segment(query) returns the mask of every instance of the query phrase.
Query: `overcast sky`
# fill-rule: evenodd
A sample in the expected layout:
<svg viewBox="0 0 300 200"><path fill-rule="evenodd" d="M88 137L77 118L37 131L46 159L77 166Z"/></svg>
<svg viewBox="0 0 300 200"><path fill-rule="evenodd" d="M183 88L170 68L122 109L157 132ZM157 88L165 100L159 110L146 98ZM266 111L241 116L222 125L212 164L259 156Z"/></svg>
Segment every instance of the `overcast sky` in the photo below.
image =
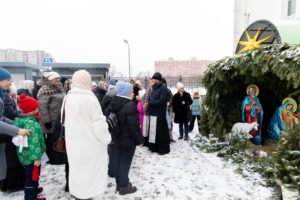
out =
<svg viewBox="0 0 300 200"><path fill-rule="evenodd" d="M92 62L109 63L128 74L128 60L127 47L122 39L127 39L130 45L133 74L150 69L154 69L154 60L166 60L170 57L187 60L193 57L200 59L219 59L228 55L232 55L233 39L233 14L234 9L233 0L0 0L0 48L12 48L24 50L44 50L49 53L59 62Z"/></svg>

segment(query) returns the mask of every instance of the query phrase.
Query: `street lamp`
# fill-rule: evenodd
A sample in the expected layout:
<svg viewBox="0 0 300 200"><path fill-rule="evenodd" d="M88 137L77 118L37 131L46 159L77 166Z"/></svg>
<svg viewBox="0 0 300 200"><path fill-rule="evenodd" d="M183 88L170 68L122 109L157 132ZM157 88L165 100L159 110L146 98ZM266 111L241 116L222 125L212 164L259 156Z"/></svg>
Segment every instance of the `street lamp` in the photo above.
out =
<svg viewBox="0 0 300 200"><path fill-rule="evenodd" d="M130 69L131 71L130 67L131 69L130 62L130 48L128 40L124 39L124 41L123 39L124 43L126 43L128 47L128 55L129 69L129 80L131 77Z"/></svg>

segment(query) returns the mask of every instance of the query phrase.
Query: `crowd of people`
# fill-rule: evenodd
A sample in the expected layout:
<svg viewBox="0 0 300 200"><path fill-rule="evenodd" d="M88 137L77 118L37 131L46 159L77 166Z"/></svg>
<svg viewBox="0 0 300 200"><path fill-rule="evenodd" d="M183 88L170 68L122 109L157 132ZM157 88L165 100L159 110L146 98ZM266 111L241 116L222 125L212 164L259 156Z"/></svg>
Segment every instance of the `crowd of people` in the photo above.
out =
<svg viewBox="0 0 300 200"><path fill-rule="evenodd" d="M182 83L177 83L177 93L173 95L171 91L167 86L167 82L159 72L154 73L150 81L150 86L146 90L139 80L125 82L112 79L108 81L103 80L97 84L93 82L90 74L85 70L80 70L74 73L71 80L65 78L53 71L46 74L35 82L28 80L21 81L17 90L13 83L11 74L6 70L0 67L0 174L1 188L2 192L24 189L25 200L43 200L47 198L38 197L43 190L39 185L39 175L41 171L41 162L48 159L47 164L65 164L66 180L65 191L70 193L75 199L92 199L102 195L107 187L107 176L114 177L116 182L116 190L120 195L124 195L136 192L137 188L128 177L131 165L137 146L145 148L160 155L168 154L170 150L170 143L175 141L172 134L173 122L179 124L180 135L178 139L189 140L189 132L193 130L195 121L200 120L201 110L201 99L198 90L193 90L192 95L186 92ZM53 145L63 133L65 137L66 147L66 153L53 151ZM118 126L118 134L111 134L107 120L112 113L116 115Z"/></svg>

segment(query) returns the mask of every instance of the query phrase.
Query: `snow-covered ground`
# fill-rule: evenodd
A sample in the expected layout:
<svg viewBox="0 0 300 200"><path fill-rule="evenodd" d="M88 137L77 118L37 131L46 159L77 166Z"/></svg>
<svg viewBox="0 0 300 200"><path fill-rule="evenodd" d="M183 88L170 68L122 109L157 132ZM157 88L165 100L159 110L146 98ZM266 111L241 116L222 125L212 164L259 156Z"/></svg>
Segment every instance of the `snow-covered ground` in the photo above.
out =
<svg viewBox="0 0 300 200"><path fill-rule="evenodd" d="M181 140L171 144L171 153L162 156L155 153L151 153L146 147L138 147L133 161L130 173L130 181L138 188L137 192L129 195L121 196L115 192L115 182L113 178L109 178L107 191L105 193L103 199L108 200L134 199L135 200L152 200L154 199L163 200L224 200L228 199L233 200L264 200L271 199L273 189L259 185L258 182L263 182L257 175L253 176L253 180L247 180L240 175L235 173L236 166L230 163L224 161L212 154L203 153L191 145L188 141ZM45 165L43 168L40 183L44 188L43 196L50 200L60 199L65 200L72 199L69 194L64 192L65 181L64 166L57 166ZM23 199L23 191L12 193L4 193L0 192L0 200L6 200ZM190 135L192 140L197 133L197 126ZM178 125L175 125L174 136L178 138Z"/></svg>

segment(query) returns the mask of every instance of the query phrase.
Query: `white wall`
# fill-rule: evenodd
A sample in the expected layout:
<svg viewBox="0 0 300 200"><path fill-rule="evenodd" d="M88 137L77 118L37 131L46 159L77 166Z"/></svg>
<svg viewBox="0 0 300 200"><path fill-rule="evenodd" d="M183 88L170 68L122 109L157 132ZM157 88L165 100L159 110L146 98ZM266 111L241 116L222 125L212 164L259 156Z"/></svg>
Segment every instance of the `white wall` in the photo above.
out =
<svg viewBox="0 0 300 200"><path fill-rule="evenodd" d="M291 20L298 19L298 14L300 17L300 0L296 0L296 15L291 17L286 17L287 11L287 4L288 0L235 0L235 7L234 42L234 51L236 48L237 42L238 42L242 34L247 27L254 22L258 20L263 20L263 19L271 21L271 22L283 20Z"/></svg>

